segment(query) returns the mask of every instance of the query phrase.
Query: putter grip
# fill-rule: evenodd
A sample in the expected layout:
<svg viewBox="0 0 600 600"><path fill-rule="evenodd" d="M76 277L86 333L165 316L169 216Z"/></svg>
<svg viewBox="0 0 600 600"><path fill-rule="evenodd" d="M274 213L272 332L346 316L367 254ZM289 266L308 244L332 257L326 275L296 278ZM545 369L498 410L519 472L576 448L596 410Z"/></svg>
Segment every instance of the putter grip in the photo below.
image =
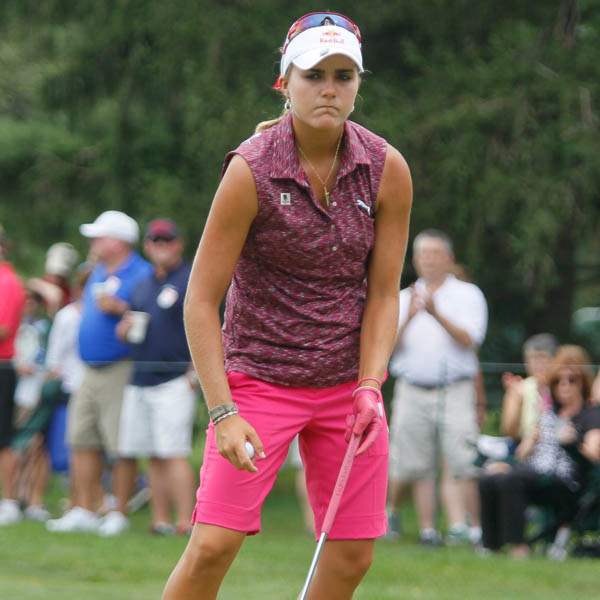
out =
<svg viewBox="0 0 600 600"><path fill-rule="evenodd" d="M328 535L334 520L342 497L349 477L355 455L361 440L361 436L352 435L341 466L335 485L331 499L322 525L321 532Z"/></svg>

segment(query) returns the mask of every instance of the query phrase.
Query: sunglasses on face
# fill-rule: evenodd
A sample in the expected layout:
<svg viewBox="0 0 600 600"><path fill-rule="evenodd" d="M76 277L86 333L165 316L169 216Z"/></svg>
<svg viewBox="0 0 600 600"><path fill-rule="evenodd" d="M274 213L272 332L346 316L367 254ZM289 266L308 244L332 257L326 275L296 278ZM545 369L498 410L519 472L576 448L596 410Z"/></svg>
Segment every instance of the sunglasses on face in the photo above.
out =
<svg viewBox="0 0 600 600"><path fill-rule="evenodd" d="M555 380L555 384L557 385L562 383L566 383L570 385L578 384L580 380L578 376L573 375L569 375L569 376L560 377Z"/></svg>
<svg viewBox="0 0 600 600"><path fill-rule="evenodd" d="M171 236L163 236L159 235L157 236L152 236L148 238L148 240L154 243L168 243L172 242L177 238L175 238Z"/></svg>
<svg viewBox="0 0 600 600"><path fill-rule="evenodd" d="M360 44L362 42L359 28L352 20L345 16L334 12L313 12L303 16L293 23L288 32L283 50L284 54L289 43L299 34L311 28L325 26L327 25L340 27L355 35Z"/></svg>

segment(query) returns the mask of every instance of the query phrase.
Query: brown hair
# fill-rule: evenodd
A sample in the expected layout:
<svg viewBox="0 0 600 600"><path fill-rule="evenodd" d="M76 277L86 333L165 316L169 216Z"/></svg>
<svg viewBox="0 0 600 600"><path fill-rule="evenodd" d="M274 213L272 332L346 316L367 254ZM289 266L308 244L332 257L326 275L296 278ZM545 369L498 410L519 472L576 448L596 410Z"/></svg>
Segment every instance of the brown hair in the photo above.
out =
<svg viewBox="0 0 600 600"><path fill-rule="evenodd" d="M561 345L558 350L549 369L547 377L547 383L554 398L554 390L559 380L559 373L561 369L569 368L576 372L580 378L582 389L582 394L585 405L590 401L593 378L593 372L591 366L591 360L589 355L582 347L575 345Z"/></svg>

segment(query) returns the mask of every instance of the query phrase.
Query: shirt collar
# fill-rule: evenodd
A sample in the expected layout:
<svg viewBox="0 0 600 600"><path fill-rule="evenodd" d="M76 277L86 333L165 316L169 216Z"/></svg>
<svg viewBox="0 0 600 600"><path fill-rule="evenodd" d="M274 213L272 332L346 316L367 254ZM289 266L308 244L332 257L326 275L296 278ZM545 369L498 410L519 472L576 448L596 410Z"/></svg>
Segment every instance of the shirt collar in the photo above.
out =
<svg viewBox="0 0 600 600"><path fill-rule="evenodd" d="M98 263L99 271L102 276L106 277L111 276L116 276L124 272L130 267L137 256L136 252L132 250L125 258L117 267L117 268L109 272L107 266L103 263Z"/></svg>
<svg viewBox="0 0 600 600"><path fill-rule="evenodd" d="M452 273L448 273L445 278L441 285L437 288L436 293L450 285L452 285L457 279ZM419 278L416 283L416 284L425 288L427 284L423 278Z"/></svg>
<svg viewBox="0 0 600 600"><path fill-rule="evenodd" d="M165 272L164 276L160 279L157 275L157 269L153 264L153 269L152 273L155 280L160 283L163 284L168 281L174 276L184 269L185 265L186 267L185 262L182 257L178 264L169 270Z"/></svg>
<svg viewBox="0 0 600 600"><path fill-rule="evenodd" d="M289 112L275 127L273 143L272 160L270 175L271 179L293 179L299 184L305 186L309 185L305 174L300 164L296 147L292 123L292 116ZM344 125L344 136L337 180L354 170L358 164L370 164L371 161L358 135L352 122L346 121Z"/></svg>

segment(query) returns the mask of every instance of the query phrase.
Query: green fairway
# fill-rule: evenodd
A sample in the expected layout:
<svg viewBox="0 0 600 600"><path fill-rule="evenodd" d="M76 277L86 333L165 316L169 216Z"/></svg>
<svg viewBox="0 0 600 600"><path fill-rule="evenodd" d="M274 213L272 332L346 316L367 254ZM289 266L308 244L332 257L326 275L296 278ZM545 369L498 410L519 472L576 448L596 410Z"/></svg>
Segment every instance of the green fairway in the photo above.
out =
<svg viewBox="0 0 600 600"><path fill-rule="evenodd" d="M187 542L181 538L157 538L147 534L148 514L147 509L134 516L132 530L119 538L103 539L93 535L75 534L48 534L40 524L26 523L0 529L0 598L22 600L145 600L158 599L167 576ZM588 600L598 596L598 562L582 560L553 563L542 557L519 562L504 558L479 558L469 548L429 550L415 545L413 536L401 543L379 541L374 566L355 597L364 600L405 599L551 599ZM265 507L263 533L247 540L227 579L220 596L223 600L294 599L300 589L314 550L314 543L303 531L300 515L293 496L290 474L285 472ZM51 497L59 498L55 489Z"/></svg>

